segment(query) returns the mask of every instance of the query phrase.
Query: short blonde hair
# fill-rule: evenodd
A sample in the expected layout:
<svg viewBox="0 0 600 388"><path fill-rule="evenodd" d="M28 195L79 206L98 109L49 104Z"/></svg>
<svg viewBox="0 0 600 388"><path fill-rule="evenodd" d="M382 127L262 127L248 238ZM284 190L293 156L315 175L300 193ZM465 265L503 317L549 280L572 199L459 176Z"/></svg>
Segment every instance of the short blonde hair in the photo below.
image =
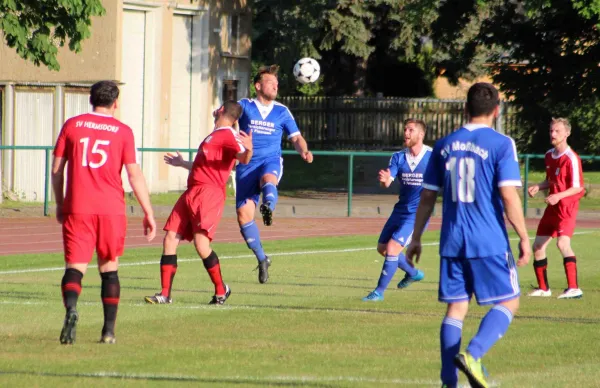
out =
<svg viewBox="0 0 600 388"><path fill-rule="evenodd" d="M562 124L568 132L571 132L571 125L568 119L566 118L558 117L560 118L552 118L551 125L552 126L556 124Z"/></svg>

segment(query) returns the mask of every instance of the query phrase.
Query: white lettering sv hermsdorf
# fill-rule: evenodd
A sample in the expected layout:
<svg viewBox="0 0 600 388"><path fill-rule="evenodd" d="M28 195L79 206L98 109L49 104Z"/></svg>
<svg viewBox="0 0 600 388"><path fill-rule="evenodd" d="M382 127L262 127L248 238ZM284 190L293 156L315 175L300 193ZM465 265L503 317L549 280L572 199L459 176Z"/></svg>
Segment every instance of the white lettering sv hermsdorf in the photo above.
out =
<svg viewBox="0 0 600 388"><path fill-rule="evenodd" d="M77 121L76 123L76 127L82 127L95 130L99 130L111 132L116 133L119 131L119 126L116 126L108 124L102 124L89 121Z"/></svg>

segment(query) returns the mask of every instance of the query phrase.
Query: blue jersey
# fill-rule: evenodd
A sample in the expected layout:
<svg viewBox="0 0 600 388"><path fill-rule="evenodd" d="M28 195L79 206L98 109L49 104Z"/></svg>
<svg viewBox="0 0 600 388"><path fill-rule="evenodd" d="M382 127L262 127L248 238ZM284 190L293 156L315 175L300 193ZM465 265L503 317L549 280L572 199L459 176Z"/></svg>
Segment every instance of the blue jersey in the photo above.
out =
<svg viewBox="0 0 600 388"><path fill-rule="evenodd" d="M496 255L503 255L510 251L506 227L503 215L505 211L498 187L507 186L522 186L515 144L510 137L503 135L488 127L474 124L468 124L436 142L423 182L424 188L436 191L443 187L443 207L440 249L440 255L445 257L466 258L481 258Z"/></svg>
<svg viewBox="0 0 600 388"><path fill-rule="evenodd" d="M239 120L239 126L241 130L247 133L252 129L253 143L253 156L251 162L263 160L270 157L279 157L281 154L281 144L282 134L285 133L288 139L300 134L298 127L291 113L287 107L275 101L268 106L261 104L258 100L250 99L243 99L238 101L244 110Z"/></svg>
<svg viewBox="0 0 600 388"><path fill-rule="evenodd" d="M390 174L394 179L398 181L400 186L399 193L399 200L395 206L395 211L404 214L415 214L420 200L420 196L422 189L423 177L430 159L432 148L424 145L419 154L414 158L408 148L401 151L394 153L390 160L389 166Z"/></svg>

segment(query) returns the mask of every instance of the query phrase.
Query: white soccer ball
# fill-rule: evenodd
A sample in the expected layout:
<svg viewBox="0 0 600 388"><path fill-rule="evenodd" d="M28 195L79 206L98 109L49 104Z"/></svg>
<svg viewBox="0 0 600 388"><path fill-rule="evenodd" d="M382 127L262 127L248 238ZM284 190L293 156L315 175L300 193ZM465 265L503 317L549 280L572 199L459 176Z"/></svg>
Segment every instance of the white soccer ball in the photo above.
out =
<svg viewBox="0 0 600 388"><path fill-rule="evenodd" d="M303 58L297 61L293 69L293 74L297 81L303 84L310 83L317 81L320 75L320 65L315 59L306 57L308 58Z"/></svg>

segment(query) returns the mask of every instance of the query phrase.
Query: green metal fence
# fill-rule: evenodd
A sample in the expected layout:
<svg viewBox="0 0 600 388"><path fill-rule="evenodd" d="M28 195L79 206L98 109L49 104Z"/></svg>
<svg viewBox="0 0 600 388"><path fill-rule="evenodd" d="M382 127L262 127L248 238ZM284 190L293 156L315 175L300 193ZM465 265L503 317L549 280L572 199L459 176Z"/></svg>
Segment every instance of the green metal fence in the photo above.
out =
<svg viewBox="0 0 600 388"><path fill-rule="evenodd" d="M348 151L313 151L314 156L327 156L346 157L348 161L347 164L347 216L350 217L352 213L352 208L354 181L354 167L355 157L390 157L394 152L370 152ZM51 156L54 146L6 146L0 145L0 150L27 151L44 151L45 155L45 172L44 195L44 215L49 216L49 202L48 193L50 192L51 168L52 163ZM524 165L523 206L524 213L527 214L528 206L528 196L527 189L529 185L529 179L530 161L533 159L543 159L545 155L539 154L520 154L518 157ZM179 152L188 154L188 160L192 160L197 149L156 148L138 148L139 152ZM580 159L599 161L600 156L582 155ZM293 155L297 152L289 150L284 150L283 155Z"/></svg>

